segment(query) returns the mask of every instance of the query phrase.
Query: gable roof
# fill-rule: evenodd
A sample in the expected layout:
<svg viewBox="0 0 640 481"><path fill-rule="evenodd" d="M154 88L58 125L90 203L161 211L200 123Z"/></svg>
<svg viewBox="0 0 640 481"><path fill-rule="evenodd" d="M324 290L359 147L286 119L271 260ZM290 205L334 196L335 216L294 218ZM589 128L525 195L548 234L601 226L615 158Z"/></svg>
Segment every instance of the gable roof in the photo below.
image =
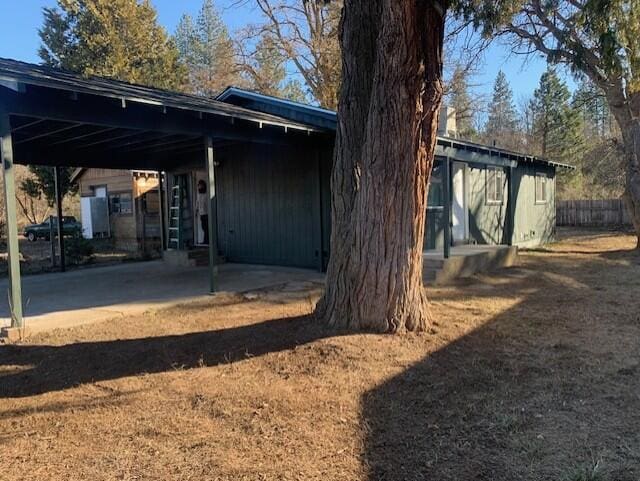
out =
<svg viewBox="0 0 640 481"><path fill-rule="evenodd" d="M318 128L325 129L335 130L337 126L337 115L335 111L308 104L297 102L252 91L236 87L229 86L215 99L253 110L257 110L274 115L282 116L289 119L307 124Z"/></svg>
<svg viewBox="0 0 640 481"><path fill-rule="evenodd" d="M236 87L227 87L216 99L255 110L266 112L308 124L318 128L327 128L333 130L337 129L337 112L315 106L292 101ZM437 136L437 154L448 148L480 155L472 155L466 157L475 158L477 162L482 162L481 156L514 160L520 162L530 162L568 169L576 169L570 165L551 161L527 154L450 137L446 136Z"/></svg>

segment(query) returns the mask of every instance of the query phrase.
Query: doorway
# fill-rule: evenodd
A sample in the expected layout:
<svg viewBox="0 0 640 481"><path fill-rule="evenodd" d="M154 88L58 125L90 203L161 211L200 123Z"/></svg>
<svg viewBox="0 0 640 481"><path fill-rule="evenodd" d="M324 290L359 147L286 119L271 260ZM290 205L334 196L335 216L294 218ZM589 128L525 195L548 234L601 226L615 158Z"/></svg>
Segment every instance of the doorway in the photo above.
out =
<svg viewBox="0 0 640 481"><path fill-rule="evenodd" d="M193 194L192 205L196 206L194 218L194 246L208 246L208 219L209 211L208 183L207 172L204 170L198 170L193 173L193 184L195 187ZM204 186L204 192L201 192L201 186Z"/></svg>
<svg viewBox="0 0 640 481"><path fill-rule="evenodd" d="M466 164L459 162L452 162L452 242L456 244L466 243L468 239L468 222L467 187L467 173Z"/></svg>

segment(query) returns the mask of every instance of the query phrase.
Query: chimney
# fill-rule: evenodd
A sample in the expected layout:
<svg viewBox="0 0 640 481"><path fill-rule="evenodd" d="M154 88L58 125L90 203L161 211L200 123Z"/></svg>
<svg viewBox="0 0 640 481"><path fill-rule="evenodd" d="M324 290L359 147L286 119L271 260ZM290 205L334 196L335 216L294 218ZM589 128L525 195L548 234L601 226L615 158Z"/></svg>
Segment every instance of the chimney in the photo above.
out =
<svg viewBox="0 0 640 481"><path fill-rule="evenodd" d="M454 138L457 136L456 119L456 112L454 108L442 105L440 112L438 125L438 129L437 136L450 137Z"/></svg>

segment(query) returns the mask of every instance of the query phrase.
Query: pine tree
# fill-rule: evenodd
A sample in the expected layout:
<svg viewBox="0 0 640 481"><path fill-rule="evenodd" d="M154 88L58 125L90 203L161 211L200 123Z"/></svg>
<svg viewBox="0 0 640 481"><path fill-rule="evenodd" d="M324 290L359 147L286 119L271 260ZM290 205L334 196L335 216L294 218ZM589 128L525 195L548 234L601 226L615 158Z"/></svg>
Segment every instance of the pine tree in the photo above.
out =
<svg viewBox="0 0 640 481"><path fill-rule="evenodd" d="M251 88L267 95L279 96L281 93L281 88L286 76L285 65L286 59L279 50L276 43L271 35L265 34L261 38L257 45L253 56L252 61L245 63L244 67L245 71L250 79Z"/></svg>
<svg viewBox="0 0 640 481"><path fill-rule="evenodd" d="M471 140L475 140L478 135L474 124L476 116L479 110L477 103L470 93L468 80L469 72L460 66L457 66L454 70L448 85L447 101L448 105L455 109L456 125L457 132L460 138Z"/></svg>
<svg viewBox="0 0 640 481"><path fill-rule="evenodd" d="M501 71L499 71L494 85L492 99L489 108L489 113L484 133L485 141L490 144L496 143L496 145L504 148L517 149L521 146L521 140L517 133L519 121L513 98L513 93L509 85L505 74Z"/></svg>
<svg viewBox="0 0 640 481"><path fill-rule="evenodd" d="M309 101L306 91L302 82L296 79L287 81L283 88L281 90L281 96L286 99L297 102L304 103L308 103Z"/></svg>
<svg viewBox="0 0 640 481"><path fill-rule="evenodd" d="M576 109L571 101L571 95L567 86L558 76L555 70L550 67L541 77L539 87L535 90L532 103L533 119L533 137L538 140L538 154L549 160L579 166L584 150L584 135L580 112ZM580 170L569 172L561 172L558 177L558 185L559 195L567 197L580 192L582 180Z"/></svg>
<svg viewBox="0 0 640 481"><path fill-rule="evenodd" d="M583 78L574 94L573 101L576 109L578 109L582 118L585 130L585 135L589 137L595 136L601 139L611 137L616 129L614 128L615 122L608 105L603 91L589 81Z"/></svg>
<svg viewBox="0 0 640 481"><path fill-rule="evenodd" d="M39 55L45 65L61 68L87 76L96 75L148 86L176 90L185 84L185 72L178 60L178 51L162 27L158 25L156 12L148 0L140 2L136 0L58 0L58 8L44 8L44 21L39 33L41 40ZM24 192L37 197L44 196L51 205L54 199L53 173L50 167L29 166L35 178L20 186ZM61 168L62 194L70 192L73 188L69 181L73 168Z"/></svg>
<svg viewBox="0 0 640 481"><path fill-rule="evenodd" d="M624 169L621 163L624 156L621 146L620 132L608 106L603 91L587 79L582 79L572 98L572 104L579 116L583 128L584 148L578 164L581 178L581 191L570 197L577 198L614 198L623 195L624 177Z"/></svg>
<svg viewBox="0 0 640 481"><path fill-rule="evenodd" d="M205 0L195 21L189 15L184 15L180 20L174 36L179 52L181 62L187 67L189 80L188 90L199 95L214 96L228 86L243 84L240 76L237 56L226 26L223 21L212 0Z"/></svg>
<svg viewBox="0 0 640 481"><path fill-rule="evenodd" d="M566 163L575 163L584 144L584 139L582 133L582 125L579 112L574 108L571 102L571 95L567 86L558 76L554 68L550 68L541 76L539 87L534 91L533 106L534 121L533 126L534 135L540 142L540 155L550 160Z"/></svg>
<svg viewBox="0 0 640 481"><path fill-rule="evenodd" d="M256 46L255 51L248 60L243 63L243 70L248 78L250 87L255 90L262 93L291 100L302 102L307 101L303 86L299 80L287 80L287 75L285 67L287 61L286 57L280 50L277 43L271 34L265 32Z"/></svg>
<svg viewBox="0 0 640 481"><path fill-rule="evenodd" d="M159 88L178 89L184 84L184 71L178 61L178 51L162 27L158 25L156 12L148 0L141 2L134 0L58 0L58 8L44 8L44 24L39 32L42 43L38 52L44 64L88 75L96 75Z"/></svg>

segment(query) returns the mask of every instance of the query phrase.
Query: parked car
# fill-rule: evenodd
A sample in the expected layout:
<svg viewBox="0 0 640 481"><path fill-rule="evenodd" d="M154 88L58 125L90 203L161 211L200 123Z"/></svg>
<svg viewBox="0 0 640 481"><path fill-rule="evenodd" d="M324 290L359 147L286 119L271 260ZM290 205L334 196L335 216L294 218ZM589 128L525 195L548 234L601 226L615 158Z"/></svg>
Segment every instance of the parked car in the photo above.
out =
<svg viewBox="0 0 640 481"><path fill-rule="evenodd" d="M39 224L32 224L27 226L24 230L24 235L29 241L34 242L41 238L46 240L50 240L50 233L51 231L50 222L53 222L54 235L57 230L57 217L52 217ZM72 216L63 216L63 235L68 236L79 235L82 231L81 224Z"/></svg>

